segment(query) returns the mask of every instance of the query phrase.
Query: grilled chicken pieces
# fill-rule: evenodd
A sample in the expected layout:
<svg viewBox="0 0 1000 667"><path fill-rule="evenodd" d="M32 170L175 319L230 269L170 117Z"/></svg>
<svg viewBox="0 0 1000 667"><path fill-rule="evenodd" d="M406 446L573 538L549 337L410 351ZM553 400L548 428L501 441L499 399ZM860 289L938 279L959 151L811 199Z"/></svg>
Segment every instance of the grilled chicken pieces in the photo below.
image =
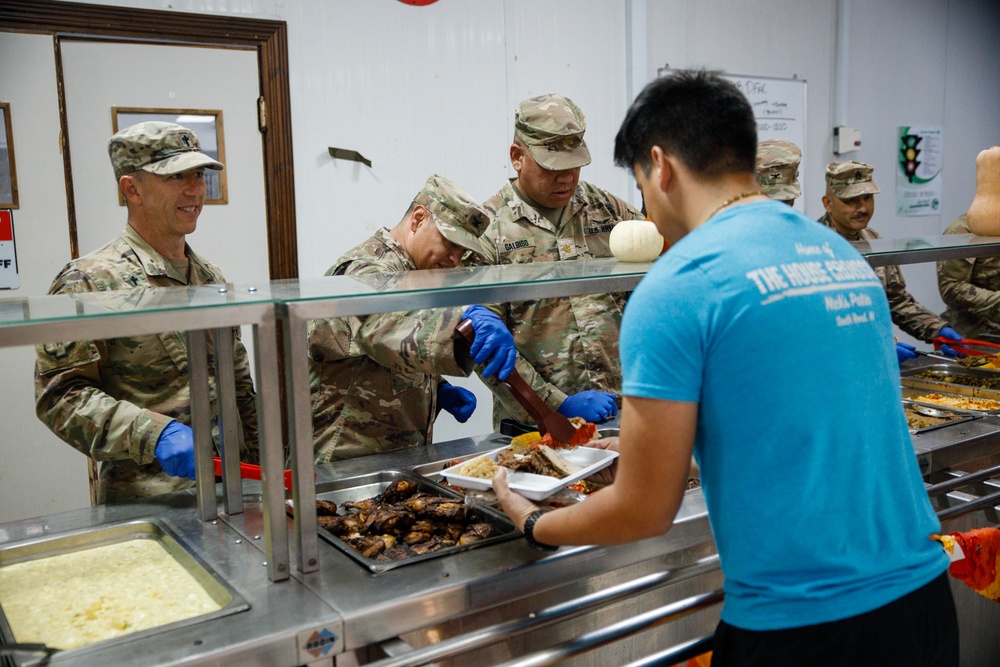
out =
<svg viewBox="0 0 1000 667"><path fill-rule="evenodd" d="M495 528L487 522L466 524L469 513L462 499L439 496L418 492L417 483L409 480L397 480L378 496L342 503L341 509L346 514L338 515L335 503L317 499L317 520L321 528L339 537L365 557L380 560L400 560L454 546L470 544L494 535Z"/></svg>

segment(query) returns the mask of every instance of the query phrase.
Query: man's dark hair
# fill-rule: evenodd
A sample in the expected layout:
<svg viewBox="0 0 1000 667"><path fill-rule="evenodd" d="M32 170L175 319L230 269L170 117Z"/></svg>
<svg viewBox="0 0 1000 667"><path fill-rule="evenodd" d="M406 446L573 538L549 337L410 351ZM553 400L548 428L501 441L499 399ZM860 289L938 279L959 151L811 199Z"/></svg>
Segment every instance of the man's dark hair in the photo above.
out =
<svg viewBox="0 0 1000 667"><path fill-rule="evenodd" d="M616 137L614 157L617 165L630 169L637 163L647 175L652 165L650 153L653 146L660 146L664 152L676 156L694 175L710 179L731 173L755 171L757 143L756 122L749 102L733 83L721 77L718 72L702 70L681 70L669 76L659 78L647 84L631 106Z"/></svg>

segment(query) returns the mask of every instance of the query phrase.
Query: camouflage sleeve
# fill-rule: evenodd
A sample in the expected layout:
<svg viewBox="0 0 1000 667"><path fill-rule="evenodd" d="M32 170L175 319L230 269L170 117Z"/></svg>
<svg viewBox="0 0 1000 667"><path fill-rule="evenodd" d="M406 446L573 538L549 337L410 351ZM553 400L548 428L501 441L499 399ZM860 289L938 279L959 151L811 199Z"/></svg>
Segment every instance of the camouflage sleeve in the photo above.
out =
<svg viewBox="0 0 1000 667"><path fill-rule="evenodd" d="M882 280L890 308L893 323L906 333L918 339L930 343L943 327L947 326L947 322L917 302L911 294L907 291L903 275L897 266L889 265L876 270Z"/></svg>
<svg viewBox="0 0 1000 667"><path fill-rule="evenodd" d="M101 390L100 369L107 352L103 341L76 341L64 343L52 343L36 346L35 387L36 413L39 419L64 441L94 460L110 460L131 459L141 464L154 462L154 448L161 432L171 419L142 408L130 402L114 398ZM82 273L60 274L49 293L96 291L93 282Z"/></svg>
<svg viewBox="0 0 1000 667"><path fill-rule="evenodd" d="M453 334L462 317L463 308L443 308L402 313L387 313L361 318L361 325L353 329L354 342L364 354L386 368L429 375L449 375L466 377L472 369L472 362L464 346L456 346Z"/></svg>
<svg viewBox="0 0 1000 667"><path fill-rule="evenodd" d="M472 361L465 346L456 346L452 335L461 318L463 308L440 309L377 314L365 317L337 318L311 321L308 328L309 357L315 363L334 362L352 357L366 356L383 366L393 370L433 375L468 376L472 369Z"/></svg>
<svg viewBox="0 0 1000 667"><path fill-rule="evenodd" d="M948 307L961 312L965 312L982 319L1000 321L1000 292L974 285L971 281L976 260L969 258L961 258L937 262L937 273L939 289L942 299Z"/></svg>

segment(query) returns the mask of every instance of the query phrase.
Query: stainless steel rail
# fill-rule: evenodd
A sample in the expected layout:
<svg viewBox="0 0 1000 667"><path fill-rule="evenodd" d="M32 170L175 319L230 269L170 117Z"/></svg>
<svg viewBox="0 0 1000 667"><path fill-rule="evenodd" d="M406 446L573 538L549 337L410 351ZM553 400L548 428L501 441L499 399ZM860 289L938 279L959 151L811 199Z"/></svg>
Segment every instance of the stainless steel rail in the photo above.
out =
<svg viewBox="0 0 1000 667"><path fill-rule="evenodd" d="M943 522L969 514L981 509L1000 505L1000 491L994 493L988 494L960 504L943 509L937 512L938 519Z"/></svg>
<svg viewBox="0 0 1000 667"><path fill-rule="evenodd" d="M721 588L711 592L690 597L658 608L629 619L581 636L552 648L537 652L531 655L503 663L500 667L540 667L558 664L571 657L582 654L599 647L702 610L721 602L725 596Z"/></svg>
<svg viewBox="0 0 1000 667"><path fill-rule="evenodd" d="M415 667L436 661L455 657L469 651L502 641L513 636L540 629L552 624L569 620L637 594L651 591L689 579L719 569L719 558L716 554L699 559L688 565L646 576L540 610L527 616L496 624L399 655L371 663L366 667ZM394 650L398 650L398 643L394 642ZM656 621L650 621L650 626Z"/></svg>
<svg viewBox="0 0 1000 667"><path fill-rule="evenodd" d="M715 635L707 635L702 637L682 643L627 664L622 667L649 667L674 665L695 657L711 650Z"/></svg>
<svg viewBox="0 0 1000 667"><path fill-rule="evenodd" d="M962 475L927 487L926 491L929 497L933 497L944 494L952 490L1000 475L1000 466L995 466L971 473Z"/></svg>
<svg viewBox="0 0 1000 667"><path fill-rule="evenodd" d="M987 237L970 234L949 235L892 239L876 239L869 241L855 241L851 244L862 254L872 267L920 263L953 259L993 256L1000 255L1000 237Z"/></svg>

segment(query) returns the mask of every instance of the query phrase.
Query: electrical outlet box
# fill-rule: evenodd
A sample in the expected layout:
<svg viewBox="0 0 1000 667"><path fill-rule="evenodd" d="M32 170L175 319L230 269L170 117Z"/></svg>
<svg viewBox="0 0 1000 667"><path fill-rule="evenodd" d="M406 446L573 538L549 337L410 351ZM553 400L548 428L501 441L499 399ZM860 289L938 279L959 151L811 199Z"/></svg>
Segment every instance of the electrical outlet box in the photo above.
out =
<svg viewBox="0 0 1000 667"><path fill-rule="evenodd" d="M861 142L860 131L855 128L847 126L836 126L834 129L834 154L839 155L860 149Z"/></svg>

